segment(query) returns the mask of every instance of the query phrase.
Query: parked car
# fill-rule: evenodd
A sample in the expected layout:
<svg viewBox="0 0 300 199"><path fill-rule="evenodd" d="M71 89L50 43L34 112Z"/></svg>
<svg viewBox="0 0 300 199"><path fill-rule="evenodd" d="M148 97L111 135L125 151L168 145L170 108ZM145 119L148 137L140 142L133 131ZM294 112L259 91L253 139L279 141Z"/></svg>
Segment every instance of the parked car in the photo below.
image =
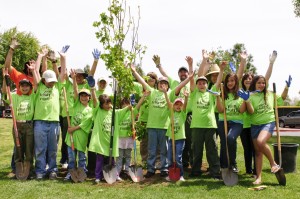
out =
<svg viewBox="0 0 300 199"><path fill-rule="evenodd" d="M288 126L292 128L293 128L298 125L300 125L300 110L296 110L298 111L293 111L289 113L285 116L283 116L279 117L279 126L282 127Z"/></svg>

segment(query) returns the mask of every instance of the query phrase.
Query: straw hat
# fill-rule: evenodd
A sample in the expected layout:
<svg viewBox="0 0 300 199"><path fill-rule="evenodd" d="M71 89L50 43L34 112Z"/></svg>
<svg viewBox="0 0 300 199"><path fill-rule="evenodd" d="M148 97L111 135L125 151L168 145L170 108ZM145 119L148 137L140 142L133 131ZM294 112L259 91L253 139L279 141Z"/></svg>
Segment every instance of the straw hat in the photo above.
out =
<svg viewBox="0 0 300 199"><path fill-rule="evenodd" d="M215 73L219 73L220 71L220 69L218 65L216 64L211 64L209 72L205 75L208 76Z"/></svg>

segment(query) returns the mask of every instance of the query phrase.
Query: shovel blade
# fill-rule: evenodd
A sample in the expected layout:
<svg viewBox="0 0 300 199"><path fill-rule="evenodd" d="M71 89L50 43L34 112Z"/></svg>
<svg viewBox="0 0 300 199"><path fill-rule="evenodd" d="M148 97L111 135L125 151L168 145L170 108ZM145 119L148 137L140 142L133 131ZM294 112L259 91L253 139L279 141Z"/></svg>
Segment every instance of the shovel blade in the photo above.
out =
<svg viewBox="0 0 300 199"><path fill-rule="evenodd" d="M30 170L30 162L28 161L24 161L26 162L17 162L16 165L16 178L23 181L24 180L26 180L28 178Z"/></svg>
<svg viewBox="0 0 300 199"><path fill-rule="evenodd" d="M80 182L84 182L87 177L87 175L83 168L82 167L78 167L80 168L77 168L77 173L78 181Z"/></svg>
<svg viewBox="0 0 300 199"><path fill-rule="evenodd" d="M142 168L134 165L133 164L130 168L129 166L129 170L128 172L133 182L140 182L144 180L143 172Z"/></svg>
<svg viewBox="0 0 300 199"><path fill-rule="evenodd" d="M169 168L169 176L170 180L174 181L178 181L180 178L180 168L176 167L176 163L174 164L173 165L173 166Z"/></svg>
<svg viewBox="0 0 300 199"><path fill-rule="evenodd" d="M228 186L233 186L237 184L238 184L238 175L236 173L232 172L232 170L228 168L222 168L221 170L222 174L222 178L224 182L225 185Z"/></svg>
<svg viewBox="0 0 300 199"><path fill-rule="evenodd" d="M78 181L78 174L77 169L74 168L69 170L71 177L71 178L73 181L73 182L77 183Z"/></svg>
<svg viewBox="0 0 300 199"><path fill-rule="evenodd" d="M280 168L275 174L278 181L280 185L286 186L286 178L284 173L283 168Z"/></svg>
<svg viewBox="0 0 300 199"><path fill-rule="evenodd" d="M115 166L111 165L105 165L103 168L103 174L104 178L108 184L114 184L112 183L116 182L117 176L117 168Z"/></svg>

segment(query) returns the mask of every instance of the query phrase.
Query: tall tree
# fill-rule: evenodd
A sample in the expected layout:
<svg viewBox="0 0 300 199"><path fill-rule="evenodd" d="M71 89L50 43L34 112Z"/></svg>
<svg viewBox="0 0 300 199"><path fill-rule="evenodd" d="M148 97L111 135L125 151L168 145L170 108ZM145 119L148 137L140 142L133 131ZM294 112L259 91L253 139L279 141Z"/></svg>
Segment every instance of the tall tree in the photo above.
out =
<svg viewBox="0 0 300 199"><path fill-rule="evenodd" d="M300 0L293 0L294 10L294 14L295 12L296 17L300 17Z"/></svg>

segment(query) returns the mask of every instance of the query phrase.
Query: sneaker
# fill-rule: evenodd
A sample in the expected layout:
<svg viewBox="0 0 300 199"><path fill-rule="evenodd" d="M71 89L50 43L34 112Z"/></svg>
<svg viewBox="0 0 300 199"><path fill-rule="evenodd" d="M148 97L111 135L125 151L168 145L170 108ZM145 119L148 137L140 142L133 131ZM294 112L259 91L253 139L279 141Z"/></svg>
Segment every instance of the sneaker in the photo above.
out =
<svg viewBox="0 0 300 199"><path fill-rule="evenodd" d="M147 171L146 175L143 177L148 178L149 178L155 175L155 173Z"/></svg>
<svg viewBox="0 0 300 199"><path fill-rule="evenodd" d="M165 179L166 181L170 182L171 180L168 175Z"/></svg>
<svg viewBox="0 0 300 199"><path fill-rule="evenodd" d="M232 172L234 173L238 173L239 171L236 165L233 165L232 168Z"/></svg>
<svg viewBox="0 0 300 199"><path fill-rule="evenodd" d="M95 184L100 184L100 179L96 179L95 182Z"/></svg>
<svg viewBox="0 0 300 199"><path fill-rule="evenodd" d="M38 180L42 180L44 177L44 175L39 173L37 174L36 175L36 179Z"/></svg>
<svg viewBox="0 0 300 199"><path fill-rule="evenodd" d="M61 163L61 168L64 169L68 169L68 164L66 163L62 164Z"/></svg>
<svg viewBox="0 0 300 199"><path fill-rule="evenodd" d="M161 171L160 176L161 177L167 177L168 175L168 171Z"/></svg>
<svg viewBox="0 0 300 199"><path fill-rule="evenodd" d="M55 180L57 178L57 174L55 172L51 172L49 176L50 181L51 180Z"/></svg>
<svg viewBox="0 0 300 199"><path fill-rule="evenodd" d="M69 171L64 179L64 181L70 181L71 179L71 173L70 175Z"/></svg>
<svg viewBox="0 0 300 199"><path fill-rule="evenodd" d="M116 180L121 182L122 181L124 180L122 178L118 176Z"/></svg>
<svg viewBox="0 0 300 199"><path fill-rule="evenodd" d="M183 176L181 176L179 180L180 181L184 182L185 180Z"/></svg>

